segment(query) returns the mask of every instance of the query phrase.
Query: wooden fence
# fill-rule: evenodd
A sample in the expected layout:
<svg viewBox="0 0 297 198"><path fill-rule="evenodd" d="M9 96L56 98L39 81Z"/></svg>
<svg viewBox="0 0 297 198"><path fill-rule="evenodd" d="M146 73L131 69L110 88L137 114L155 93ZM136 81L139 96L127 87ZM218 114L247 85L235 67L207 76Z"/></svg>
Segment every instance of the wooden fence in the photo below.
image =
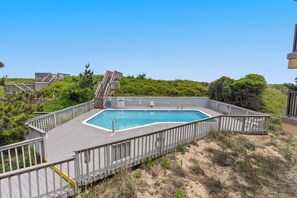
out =
<svg viewBox="0 0 297 198"><path fill-rule="evenodd" d="M44 142L44 138L38 137L40 138L36 138L12 144L5 146L0 147L0 159L1 157L0 166L0 173L4 173L24 168L43 163L45 158Z"/></svg>
<svg viewBox="0 0 297 198"><path fill-rule="evenodd" d="M223 103L209 100L208 107L223 114L221 115L204 119L154 132L128 138L74 151L75 155L73 158L51 163L46 163L14 171L8 173L0 174L0 196L5 197L60 196L71 196L79 192L80 188L116 173L123 168L132 167L144 162L148 158L155 158L176 150L181 144L188 144L206 136L211 132L231 132L258 135L268 133L270 116L265 114ZM91 101L90 102L75 106L28 121L29 126L38 130L44 134L49 130L60 125L76 116L93 108L95 102ZM70 175L75 176L70 179Z"/></svg>
<svg viewBox="0 0 297 198"><path fill-rule="evenodd" d="M139 164L145 161L147 157L155 158L177 149L178 146L182 144L188 144L204 137L208 135L211 131L218 132L224 131L248 134L267 134L268 130L270 117L266 115L244 116L238 116L220 115L222 116L213 117L197 121L174 127L159 131L114 142L100 145L76 151L75 152L75 175L76 183L78 186L84 186L93 182L107 177L115 173L123 167L131 167Z"/></svg>
<svg viewBox="0 0 297 198"><path fill-rule="evenodd" d="M35 197L69 197L74 195L75 189L71 184L70 177L66 178L65 175L69 174L71 166L70 164L73 164L74 158L70 158L68 159L51 163L46 163L30 167L7 173L0 174L0 198L12 198Z"/></svg>
<svg viewBox="0 0 297 198"><path fill-rule="evenodd" d="M297 91L289 91L288 95L287 108L286 114L287 116L291 116L296 117L297 115Z"/></svg>
<svg viewBox="0 0 297 198"><path fill-rule="evenodd" d="M46 132L61 125L66 122L82 114L83 113L87 112L94 108L94 102L93 100L91 101L74 106L67 108L51 113L41 116L35 118L28 121L27 124L31 125L40 129Z"/></svg>

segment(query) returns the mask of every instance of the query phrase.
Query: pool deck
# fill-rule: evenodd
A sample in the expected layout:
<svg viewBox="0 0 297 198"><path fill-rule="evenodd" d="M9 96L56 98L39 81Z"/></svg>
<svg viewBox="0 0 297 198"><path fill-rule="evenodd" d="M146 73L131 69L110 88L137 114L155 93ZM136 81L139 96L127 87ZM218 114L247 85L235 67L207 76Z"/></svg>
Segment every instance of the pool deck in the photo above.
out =
<svg viewBox="0 0 297 198"><path fill-rule="evenodd" d="M181 125L177 123L163 123L142 127L137 128L120 132L111 133L104 130L83 124L82 122L87 119L99 112L103 109L94 109L90 111L79 116L56 128L48 132L47 133L47 137L46 144L47 150L46 152L48 160L53 161L61 160L72 157L75 153L73 151L103 144L108 143L127 138L133 137L168 128ZM219 113L209 109L200 107L188 109L186 108L182 110L199 110L211 116L215 116L220 115ZM176 110L176 108L157 108L159 109Z"/></svg>

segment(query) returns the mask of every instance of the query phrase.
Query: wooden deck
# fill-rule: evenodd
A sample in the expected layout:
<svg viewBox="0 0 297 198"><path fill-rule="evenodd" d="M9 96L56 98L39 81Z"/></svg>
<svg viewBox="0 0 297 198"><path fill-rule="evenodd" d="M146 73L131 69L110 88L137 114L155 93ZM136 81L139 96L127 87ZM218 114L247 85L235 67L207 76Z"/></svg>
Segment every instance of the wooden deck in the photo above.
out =
<svg viewBox="0 0 297 198"><path fill-rule="evenodd" d="M100 111L100 109L95 109L83 114L56 128L48 132L47 133L47 158L51 161L61 160L67 158L74 156L74 150L85 149L83 148L94 146L111 142L152 132L160 130L179 125L179 124L170 123L158 124L153 125L125 131L112 133L90 126L83 124L82 122ZM221 114L216 112L209 109L203 108L196 108L196 110L201 110L206 113L212 116L216 116Z"/></svg>
<svg viewBox="0 0 297 198"><path fill-rule="evenodd" d="M94 109L79 116L56 128L47 132L46 141L46 157L50 162L54 162L67 159L73 157L74 153L73 151L103 144L109 143L123 139L130 138L141 135L180 125L181 124L169 123L157 124L121 132L112 133L90 126L83 124L82 122L100 111L99 109ZM11 179L1 179L0 194L2 198L11 197L67 197L73 195L74 189L70 182L64 179L60 174L56 173L52 166L44 168L14 175ZM74 161L68 161L59 166L63 171L67 170L67 175L74 179L75 178L74 169ZM220 115L216 112L205 108L197 108L194 110L200 110L212 116ZM98 176L106 172L103 158L102 161L102 168L97 173L94 169L93 177ZM131 154L130 156L138 159L139 154ZM134 145L134 141L130 146L134 148L139 146ZM130 163L137 164L139 160ZM91 161L91 164L96 162L92 162L95 158ZM100 161L96 157L96 161ZM104 151L98 151L98 153Z"/></svg>

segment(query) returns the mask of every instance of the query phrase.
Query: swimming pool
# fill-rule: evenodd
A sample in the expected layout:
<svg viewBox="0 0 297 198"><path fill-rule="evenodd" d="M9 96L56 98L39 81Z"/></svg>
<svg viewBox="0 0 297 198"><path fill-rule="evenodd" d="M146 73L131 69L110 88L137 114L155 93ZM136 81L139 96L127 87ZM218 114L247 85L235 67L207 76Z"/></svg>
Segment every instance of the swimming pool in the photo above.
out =
<svg viewBox="0 0 297 198"><path fill-rule="evenodd" d="M85 124L105 130L112 131L113 127L113 121L114 123L114 128L116 131L129 129L153 124L162 123L181 123L190 122L210 117L204 113L200 111L194 110L105 110L82 122Z"/></svg>

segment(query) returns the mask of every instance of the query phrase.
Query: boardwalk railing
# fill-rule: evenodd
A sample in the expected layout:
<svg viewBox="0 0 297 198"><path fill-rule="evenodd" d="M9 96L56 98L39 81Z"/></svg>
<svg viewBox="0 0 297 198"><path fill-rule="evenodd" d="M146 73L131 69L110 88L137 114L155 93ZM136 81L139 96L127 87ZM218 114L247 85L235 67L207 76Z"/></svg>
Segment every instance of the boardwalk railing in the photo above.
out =
<svg viewBox="0 0 297 198"><path fill-rule="evenodd" d="M4 198L39 197L68 197L74 195L74 188L71 184L70 178L66 179L63 178L65 174L69 175L71 169L70 164L73 164L74 158L70 158L65 160L52 163L46 163L31 167L7 173L0 174L0 197ZM57 174L57 169L60 171Z"/></svg>
<svg viewBox="0 0 297 198"><path fill-rule="evenodd" d="M223 116L219 116L219 122L218 131L234 132L238 133L254 135L267 134L269 129L270 117L269 115L252 115L254 116L249 115L245 116L227 115L221 115Z"/></svg>
<svg viewBox="0 0 297 198"><path fill-rule="evenodd" d="M287 108L286 116L291 116L296 117L297 115L297 91L289 91L288 95Z"/></svg>
<svg viewBox="0 0 297 198"><path fill-rule="evenodd" d="M31 125L42 130L46 132L61 125L70 120L82 114L83 113L87 112L94 108L94 102L93 100L91 101L74 106L67 108L51 113L41 116L35 118L28 121L27 124Z"/></svg>
<svg viewBox="0 0 297 198"><path fill-rule="evenodd" d="M77 193L80 188L116 173L123 168L131 167L139 164L143 162L148 158L156 158L160 156L176 150L180 144L188 144L206 136L211 132L223 132L221 131L249 134L267 134L268 130L270 116L265 114L253 115L253 111L247 113L245 109L239 108L235 106L218 103L210 103L221 112L227 110L230 115L222 115L201 120L154 132L91 147L75 151L75 157L66 160L53 163L46 163L22 169L8 173L0 174L0 192L3 197L60 196L70 196ZM239 112L244 112L244 115L233 115ZM19 189L17 191L12 189Z"/></svg>
<svg viewBox="0 0 297 198"><path fill-rule="evenodd" d="M12 144L5 146L0 147L0 159L1 157L0 166L0 173L4 173L23 168L30 167L34 165L40 164L44 162L44 156L45 158L44 149L44 138L38 137L40 138L36 138Z"/></svg>
<svg viewBox="0 0 297 198"><path fill-rule="evenodd" d="M234 105L221 102L209 99L208 108L223 114L232 115L268 115L260 112L259 112L244 108Z"/></svg>
<svg viewBox="0 0 297 198"><path fill-rule="evenodd" d="M76 184L79 186L83 186L113 174L124 167L131 167L139 164L145 161L146 157L155 158L175 150L180 144L187 144L196 140L204 137L212 131L220 132L224 131L249 134L267 134L269 123L269 116L265 115L245 116L238 116L220 115L222 116L213 117L193 122L167 129L148 134L122 140L76 151L75 152L75 172Z"/></svg>
<svg viewBox="0 0 297 198"><path fill-rule="evenodd" d="M114 142L80 150L75 152L75 172L76 184L79 186L83 186L113 174L123 167L131 167L139 164L145 161L145 159L149 157L154 158L175 150L180 144L186 144L203 137L207 135L210 131L214 131L218 129L218 117L213 118L209 118L195 122L185 124L181 126L175 127L160 131L131 138L121 140L121 141Z"/></svg>

